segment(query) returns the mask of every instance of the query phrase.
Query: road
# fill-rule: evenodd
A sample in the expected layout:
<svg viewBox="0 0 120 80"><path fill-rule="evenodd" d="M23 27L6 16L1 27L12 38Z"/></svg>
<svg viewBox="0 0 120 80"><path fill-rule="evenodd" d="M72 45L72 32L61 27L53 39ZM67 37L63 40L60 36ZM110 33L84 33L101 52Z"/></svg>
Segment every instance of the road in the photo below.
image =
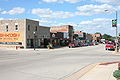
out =
<svg viewBox="0 0 120 80"><path fill-rule="evenodd" d="M74 48L64 48L52 50L40 50L36 51L32 50L14 50L0 49L0 80L65 80L63 79L73 74L77 71L80 70L86 66L97 63L103 62L120 61L120 55L111 55L112 51L107 51L104 49L104 45L97 45L95 46L82 47Z"/></svg>

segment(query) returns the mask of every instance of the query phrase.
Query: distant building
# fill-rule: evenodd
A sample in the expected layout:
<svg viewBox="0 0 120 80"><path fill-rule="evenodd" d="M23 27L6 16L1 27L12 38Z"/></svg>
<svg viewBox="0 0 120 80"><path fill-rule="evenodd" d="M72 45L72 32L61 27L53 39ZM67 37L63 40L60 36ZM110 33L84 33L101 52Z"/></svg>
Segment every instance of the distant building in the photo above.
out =
<svg viewBox="0 0 120 80"><path fill-rule="evenodd" d="M50 35L50 41L53 45L54 46L62 46L62 44L61 44L64 37L64 34L61 32L51 32Z"/></svg>
<svg viewBox="0 0 120 80"><path fill-rule="evenodd" d="M91 43L93 40L93 36L92 35L87 33L86 36L86 42Z"/></svg>
<svg viewBox="0 0 120 80"><path fill-rule="evenodd" d="M73 39L73 26L69 25L65 25L61 26L53 26L50 28L50 32L53 34L57 35L58 33L60 35L61 33L62 37L57 38L60 40L56 40L60 42L57 42L62 45L62 43L64 47L64 45L68 45L69 41L72 41ZM55 37L54 40L52 37L52 42L54 42L55 41Z"/></svg>
<svg viewBox="0 0 120 80"><path fill-rule="evenodd" d="M74 31L74 39L80 40L80 42L85 42L86 40L86 33L81 31Z"/></svg>
<svg viewBox="0 0 120 80"><path fill-rule="evenodd" d="M98 33L96 34L92 34L93 40L94 41L100 42L102 38L102 35Z"/></svg>
<svg viewBox="0 0 120 80"><path fill-rule="evenodd" d="M18 19L14 20L0 20L0 42L1 46L7 45L8 46L20 46L24 48L34 47L34 43L35 45L35 47L41 47L47 45L48 42L50 38L50 29L49 27L39 26L39 22L37 21L26 19Z"/></svg>
<svg viewBox="0 0 120 80"><path fill-rule="evenodd" d="M53 26L50 28L50 32L62 32L64 34L64 38L72 40L73 38L73 26L69 25L64 25L62 26Z"/></svg>

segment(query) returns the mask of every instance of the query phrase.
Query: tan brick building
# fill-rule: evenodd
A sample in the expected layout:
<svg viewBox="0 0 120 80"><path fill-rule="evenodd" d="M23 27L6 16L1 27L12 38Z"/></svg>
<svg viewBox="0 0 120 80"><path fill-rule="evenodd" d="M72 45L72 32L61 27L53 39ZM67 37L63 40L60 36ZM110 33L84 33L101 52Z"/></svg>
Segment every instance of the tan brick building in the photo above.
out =
<svg viewBox="0 0 120 80"><path fill-rule="evenodd" d="M20 42L13 42L15 41L11 42L6 42L4 41L0 42L2 46L3 45L13 45L17 46L15 45L23 46L25 48L34 47L34 43L35 45L35 47L41 47L48 44L46 43L49 41L50 37L50 29L49 27L39 26L39 22L37 21L26 19L18 19L14 20L0 20L0 32L2 32L6 34L8 32L14 33L14 32L18 33L17 32L21 33L19 34L23 36L20 38L22 38ZM8 38L8 33L7 36Z"/></svg>
<svg viewBox="0 0 120 80"><path fill-rule="evenodd" d="M94 34L92 34L93 40L99 42L101 41L102 37L102 35L98 33Z"/></svg>

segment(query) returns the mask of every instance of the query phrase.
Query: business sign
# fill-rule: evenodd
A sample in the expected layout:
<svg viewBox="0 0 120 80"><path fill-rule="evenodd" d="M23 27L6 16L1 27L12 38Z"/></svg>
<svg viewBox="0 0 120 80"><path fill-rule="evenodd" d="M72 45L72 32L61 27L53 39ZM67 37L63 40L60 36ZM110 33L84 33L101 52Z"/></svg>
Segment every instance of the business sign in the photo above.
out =
<svg viewBox="0 0 120 80"><path fill-rule="evenodd" d="M22 36L21 32L0 32L0 42L22 42Z"/></svg>
<svg viewBox="0 0 120 80"><path fill-rule="evenodd" d="M78 34L78 37L84 37L83 34Z"/></svg>
<svg viewBox="0 0 120 80"><path fill-rule="evenodd" d="M112 27L117 27L117 19L113 19L115 20L112 20Z"/></svg>

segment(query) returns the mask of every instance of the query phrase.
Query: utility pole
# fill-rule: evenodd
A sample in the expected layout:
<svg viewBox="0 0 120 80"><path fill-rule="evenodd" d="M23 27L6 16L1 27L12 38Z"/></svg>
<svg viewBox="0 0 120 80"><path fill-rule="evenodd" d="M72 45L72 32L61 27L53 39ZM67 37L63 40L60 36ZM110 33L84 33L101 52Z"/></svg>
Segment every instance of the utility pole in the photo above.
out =
<svg viewBox="0 0 120 80"><path fill-rule="evenodd" d="M115 41L116 45L115 52L119 52L118 45L118 34L117 36L118 32L118 26L117 25L118 19L117 10L116 13L116 19L114 20L112 20L112 27L116 27L116 37ZM106 12L110 10L105 10Z"/></svg>
<svg viewBox="0 0 120 80"><path fill-rule="evenodd" d="M117 38L118 30L118 26L117 25L118 19L117 10L116 13L116 50L114 51L119 52L118 45L118 36Z"/></svg>
<svg viewBox="0 0 120 80"><path fill-rule="evenodd" d="M36 47L35 43L36 45L35 36L35 32L33 32L34 36L34 41L33 39L34 43L34 51L35 49L35 45Z"/></svg>

